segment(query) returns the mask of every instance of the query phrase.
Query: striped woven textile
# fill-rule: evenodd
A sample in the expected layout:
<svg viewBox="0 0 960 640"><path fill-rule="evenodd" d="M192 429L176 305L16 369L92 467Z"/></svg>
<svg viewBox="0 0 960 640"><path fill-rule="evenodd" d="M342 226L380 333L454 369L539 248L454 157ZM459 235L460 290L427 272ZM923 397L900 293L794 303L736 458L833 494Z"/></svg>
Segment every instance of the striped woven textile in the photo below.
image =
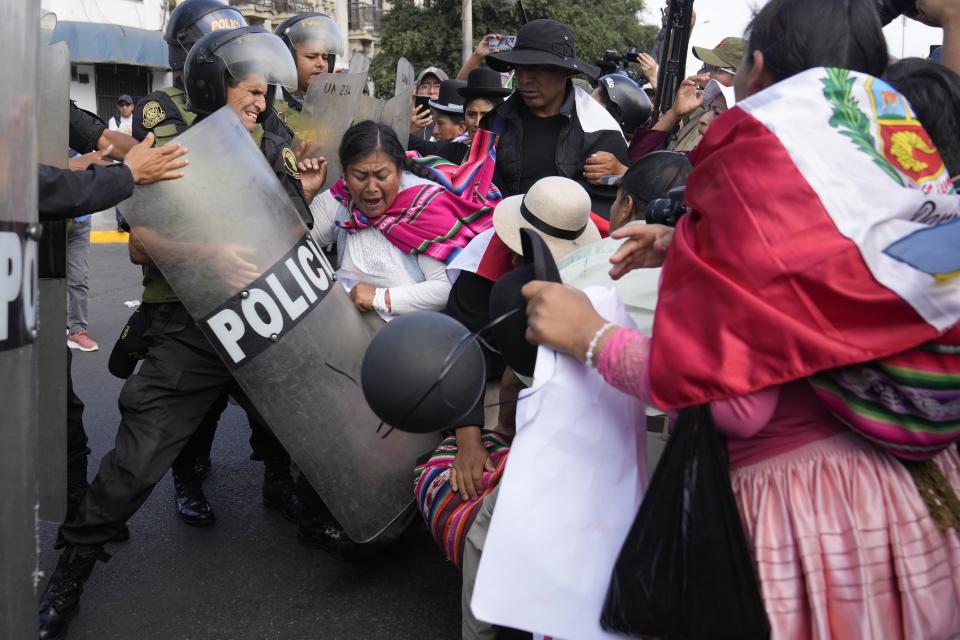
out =
<svg viewBox="0 0 960 640"><path fill-rule="evenodd" d="M483 473L483 495L477 500L464 502L458 493L451 490L449 480L452 467L458 450L455 437L451 436L443 441L426 462L416 467L415 472L414 490L417 503L427 525L446 558L460 569L465 538L482 504L483 500L498 484L505 468L510 446L508 439L500 433L484 430L482 434L482 440L495 466L495 471Z"/></svg>
<svg viewBox="0 0 960 640"><path fill-rule="evenodd" d="M810 381L817 395L843 423L895 456L908 460L928 460L960 438L960 340L946 339L915 348L896 355L866 363L823 372L813 376ZM954 328L952 335L960 333Z"/></svg>
<svg viewBox="0 0 960 640"><path fill-rule="evenodd" d="M471 201L481 204L491 204L503 199L499 190L492 182L496 158L494 133L481 129L476 132L468 156L461 165L456 165L439 156L422 156L413 151L406 153L413 161L433 174L431 178L446 189Z"/></svg>

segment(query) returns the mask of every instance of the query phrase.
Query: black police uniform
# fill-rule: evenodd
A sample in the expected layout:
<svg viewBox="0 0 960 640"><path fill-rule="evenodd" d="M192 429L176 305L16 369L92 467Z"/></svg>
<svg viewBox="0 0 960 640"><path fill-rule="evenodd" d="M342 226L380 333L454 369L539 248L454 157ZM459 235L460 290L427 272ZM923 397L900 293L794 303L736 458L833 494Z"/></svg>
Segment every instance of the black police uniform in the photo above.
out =
<svg viewBox="0 0 960 640"><path fill-rule="evenodd" d="M133 136L141 141L149 133L154 133L156 146L165 144L184 131L196 120L196 114L186 109L186 96L182 86L176 85L155 91L138 102L133 113ZM229 393L225 392L211 405L207 414L171 466L176 481L200 481L199 473L209 458L219 419L228 404ZM266 466L280 474L288 471L290 463L289 454L256 413L248 413L251 429L250 445L253 452L252 459L264 461ZM292 137L281 122L277 127L276 116L271 113L263 127L271 129L270 136L264 134L260 145L267 159L275 158L272 164L283 163L281 146L288 146ZM160 294L161 303L171 303L177 300L171 289ZM155 267L146 267L145 279L162 279ZM295 200L304 198L297 178L296 185L284 184L289 193L300 188L299 196L290 195ZM282 166L274 166L275 173L284 181L291 173ZM150 313L154 302L148 300L143 311ZM273 501L270 506L283 508ZM288 138L282 137L286 130Z"/></svg>
<svg viewBox="0 0 960 640"><path fill-rule="evenodd" d="M39 217L41 221L62 220L88 214L114 206L131 196L135 185L132 174L124 164L106 167L94 165L85 171L72 171L40 164L38 168ZM74 391L71 372L72 353L68 348L67 383L67 509L65 520L72 519L87 487L87 457L90 452L82 418L85 406ZM93 127L87 135L94 136L94 145L99 136Z"/></svg>
<svg viewBox="0 0 960 640"><path fill-rule="evenodd" d="M84 171L73 171L40 164L38 168L39 216L41 221L63 220L78 217L113 207L131 196L135 185L132 173L123 163L107 166L93 165Z"/></svg>
<svg viewBox="0 0 960 640"><path fill-rule="evenodd" d="M215 404L227 394L233 395L254 421L262 420L219 357L180 302L156 304L151 310L150 324L145 335L149 345L147 353L138 370L125 383L119 398L122 419L116 435L115 448L106 454L74 521L61 526L63 537L71 545L100 546L109 540L139 508ZM260 147L306 224L311 227L313 222L295 166L289 163L291 140L271 132L264 132Z"/></svg>
<svg viewBox="0 0 960 640"><path fill-rule="evenodd" d="M82 154L95 150L98 142L103 133L108 127L99 117L92 113L76 106L75 102L70 101L70 110L69 114L70 124L69 144L70 148Z"/></svg>

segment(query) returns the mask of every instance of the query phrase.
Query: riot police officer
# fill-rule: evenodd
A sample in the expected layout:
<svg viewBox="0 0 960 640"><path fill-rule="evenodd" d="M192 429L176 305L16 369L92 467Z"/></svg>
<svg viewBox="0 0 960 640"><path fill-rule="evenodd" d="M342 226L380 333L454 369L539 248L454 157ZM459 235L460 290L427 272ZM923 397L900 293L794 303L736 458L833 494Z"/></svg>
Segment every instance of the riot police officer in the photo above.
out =
<svg viewBox="0 0 960 640"><path fill-rule="evenodd" d="M295 61L298 78L296 90L291 91L284 89L275 104L276 111L280 119L296 133L300 129L299 120L303 105L303 99L314 76L324 73L334 73L337 57L343 55L343 34L334 20L326 14L315 12L308 12L293 16L285 20L276 28L275 33L284 41Z"/></svg>
<svg viewBox="0 0 960 640"><path fill-rule="evenodd" d="M41 598L39 618L40 638L60 638L98 559L107 559L102 547L140 507L212 407L226 392L234 396L250 415L257 413L180 301L151 305L147 357L125 384L119 398L121 417L114 448L105 455L74 520L60 528L67 545ZM197 121L223 106L229 106L252 134L306 224L313 225L306 199L316 193L325 178L325 167L318 161L295 162L288 140L262 129L262 122L270 113L276 82L295 87L295 68L282 42L276 36L251 26L211 33L197 41L185 65L185 84L188 109L197 115ZM131 229L130 256L138 262L151 262L138 240L142 228ZM222 258L231 259L224 248Z"/></svg>
<svg viewBox="0 0 960 640"><path fill-rule="evenodd" d="M170 17L164 36L168 49L168 60L173 76L173 85L155 91L138 102L133 115L133 136L140 141L150 132L155 133L157 145L163 145L188 127L197 116L186 109L182 74L185 61L193 45L204 35L220 30L230 30L247 25L242 14L236 9L226 5L219 0L185 0L176 7Z"/></svg>
<svg viewBox="0 0 960 640"><path fill-rule="evenodd" d="M207 34L247 26L239 11L216 0L184 0L172 13L164 36L168 49L168 60L174 75L174 85L154 92L137 103L133 117L133 133L138 140L150 133L156 135L156 145L163 145L184 131L197 117L197 113L187 108L184 87L184 64L191 49L197 41ZM228 397L225 393L211 409L201 428L197 430L172 466L176 506L179 516L189 524L197 526L211 525L215 522L215 514L202 489L202 482L209 470L211 449L219 417L227 407ZM265 463L263 498L265 506L282 511L288 519L295 520L300 510L299 502L292 488L289 454L264 425L254 420L251 424L252 457ZM151 280L145 292L144 302L158 303L176 300L175 296L153 267L145 267L145 279ZM282 135L285 129L280 122L268 129Z"/></svg>

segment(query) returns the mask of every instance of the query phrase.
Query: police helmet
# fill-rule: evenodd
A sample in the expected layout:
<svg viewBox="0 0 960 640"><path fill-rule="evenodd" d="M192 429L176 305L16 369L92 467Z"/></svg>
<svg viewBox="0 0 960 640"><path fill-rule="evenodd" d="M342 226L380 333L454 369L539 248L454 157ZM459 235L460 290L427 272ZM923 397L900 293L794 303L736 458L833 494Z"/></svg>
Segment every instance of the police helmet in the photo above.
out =
<svg viewBox="0 0 960 640"><path fill-rule="evenodd" d="M280 38L258 27L244 26L234 30L213 32L202 37L193 47L187 57L184 69L184 79L187 109L201 115L209 115L225 105L228 82L238 82L253 78L267 83L268 89L266 97L266 108L260 115L258 122L263 122L271 112L276 85L281 85L291 90L295 90L297 83L296 67L286 47Z"/></svg>
<svg viewBox="0 0 960 640"><path fill-rule="evenodd" d="M315 12L306 12L288 18L278 25L274 33L281 37L295 57L296 49L306 44L319 45L327 56L328 72L334 73L336 59L344 53L343 45L344 39L343 34L336 22L329 16L323 13Z"/></svg>
<svg viewBox="0 0 960 640"><path fill-rule="evenodd" d="M168 46L168 58L170 67L174 70L183 69L188 52L193 45L204 35L217 31L233 29L247 25L245 18L236 8L226 5L220 0L185 0L176 7L171 14L164 35L164 39Z"/></svg>
<svg viewBox="0 0 960 640"><path fill-rule="evenodd" d="M623 74L615 73L600 77L598 86L604 96L607 109L619 123L624 132L628 134L647 123L653 111L653 107L648 96L635 81Z"/></svg>

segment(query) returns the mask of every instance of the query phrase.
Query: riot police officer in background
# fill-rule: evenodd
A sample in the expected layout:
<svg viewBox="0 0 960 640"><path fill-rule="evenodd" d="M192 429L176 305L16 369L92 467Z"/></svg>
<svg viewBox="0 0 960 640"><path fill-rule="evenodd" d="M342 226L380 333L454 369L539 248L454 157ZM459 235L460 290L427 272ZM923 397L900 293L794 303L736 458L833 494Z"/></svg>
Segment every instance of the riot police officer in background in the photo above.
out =
<svg viewBox="0 0 960 640"><path fill-rule="evenodd" d="M149 131L155 134L157 145L163 145L188 127L195 120L195 115L186 110L183 77L184 63L191 48L201 37L215 31L235 29L247 25L246 21L240 12L218 0L186 0L177 6L171 14L163 37L168 47L168 60L173 76L173 86L155 91L138 102L133 113L133 136L141 141Z"/></svg>
<svg viewBox="0 0 960 640"><path fill-rule="evenodd" d="M156 145L163 145L187 129L197 117L197 113L187 108L184 87L184 65L190 51L197 41L207 34L247 26L241 13L217 0L184 0L172 13L164 36L168 49L168 60L174 75L174 85L156 91L137 103L133 118L134 137L141 139L149 133L156 135ZM202 482L210 470L210 453L218 421L228 403L227 393L212 406L209 414L172 465L176 506L178 514L187 524L205 526L215 523L215 514L202 489ZM282 511L288 519L295 520L300 510L299 501L293 490L289 456L283 447L263 424L253 420L251 426L252 457L265 463L263 493L264 505ZM145 266L145 279L150 281L144 293L144 302L159 303L175 301L176 297L153 266ZM283 124L268 128L280 134Z"/></svg>
<svg viewBox="0 0 960 640"><path fill-rule="evenodd" d="M149 305L148 352L138 371L127 380L119 397L121 416L114 449L106 454L74 520L61 526L61 533L67 545L41 598L39 617L40 638L60 638L66 631L68 616L73 612L97 561L109 558L102 547L142 505L190 437L224 394L232 394L250 415L256 412L180 301ZM188 108L197 115L197 121L225 105L230 107L255 139L308 227L312 225L308 204L325 179L325 165L313 159L297 163L286 139L262 130L262 122L270 114L276 83L296 87L296 71L284 44L275 36L257 28L245 27L208 34L196 43L185 65L185 84ZM234 277L255 279L258 275L244 259L242 252L220 246L210 248L210 259ZM134 262L151 263L139 239L146 230L136 227L131 230L130 251ZM167 238L158 240L157 247L177 242Z"/></svg>
<svg viewBox="0 0 960 640"><path fill-rule="evenodd" d="M337 58L343 54L343 35L335 21L328 15L317 12L308 12L293 16L285 20L275 29L275 33L284 41L293 57L296 65L298 80L296 89L292 91L283 88L282 95L277 97L275 108L280 119L295 132L300 129L298 121L303 105L303 99L313 77L325 73L334 73Z"/></svg>

